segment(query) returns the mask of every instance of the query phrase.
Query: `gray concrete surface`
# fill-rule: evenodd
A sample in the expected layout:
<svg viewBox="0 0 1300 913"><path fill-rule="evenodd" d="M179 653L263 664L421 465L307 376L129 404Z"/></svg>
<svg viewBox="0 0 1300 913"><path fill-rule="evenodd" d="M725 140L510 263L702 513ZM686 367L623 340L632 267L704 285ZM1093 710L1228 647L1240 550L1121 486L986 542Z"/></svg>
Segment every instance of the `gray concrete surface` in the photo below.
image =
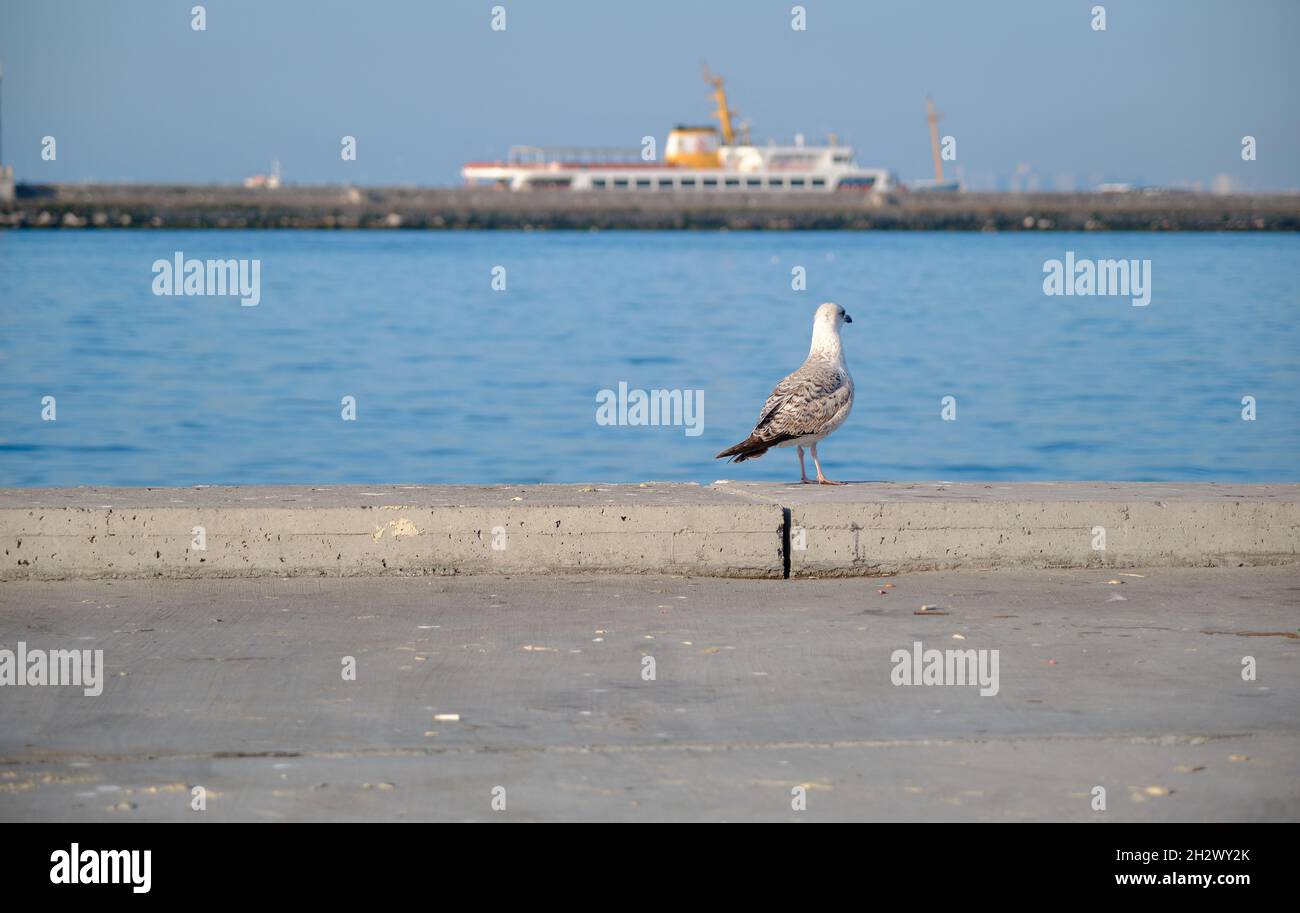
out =
<svg viewBox="0 0 1300 913"><path fill-rule="evenodd" d="M0 489L0 580L49 579L301 576L393 576L510 573L674 573L729 577L782 577L788 571L793 576L865 576L926 570L1001 567L1108 567L1290 564L1300 561L1300 485L1096 483L857 483L836 487L734 482L705 486L649 482L637 484L510 486L375 486L118 489ZM1105 549L1096 549L1097 529L1105 529ZM202 527L204 549L196 548L195 527Z"/></svg>
<svg viewBox="0 0 1300 913"><path fill-rule="evenodd" d="M901 820L1239 821L1300 820L1300 568L1257 568L932 572L881 580L732 580L639 576L15 582L0 587L0 648L103 648L108 675L102 696L86 697L76 688L0 686L0 820L677 820L704 821ZM985 698L971 686L894 686L892 653L918 641L927 648L999 650L999 693ZM192 811L189 797L196 784L208 790L207 811ZM344 656L357 659L356 681L341 678ZM1090 807L1096 786L1106 788L1106 811ZM795 787L806 790L807 810L791 809ZM497 786L505 788L506 810L490 806ZM1256 662L1256 680L1241 678L1246 656ZM643 680L645 656L655 659L655 680Z"/></svg>
<svg viewBox="0 0 1300 913"><path fill-rule="evenodd" d="M782 510L695 484L620 484L501 486L408 485L307 487L273 486L130 489L0 489L0 579L173 577L442 575L525 572L689 573L733 577L782 577ZM194 548L194 527L203 527L205 549Z"/></svg>

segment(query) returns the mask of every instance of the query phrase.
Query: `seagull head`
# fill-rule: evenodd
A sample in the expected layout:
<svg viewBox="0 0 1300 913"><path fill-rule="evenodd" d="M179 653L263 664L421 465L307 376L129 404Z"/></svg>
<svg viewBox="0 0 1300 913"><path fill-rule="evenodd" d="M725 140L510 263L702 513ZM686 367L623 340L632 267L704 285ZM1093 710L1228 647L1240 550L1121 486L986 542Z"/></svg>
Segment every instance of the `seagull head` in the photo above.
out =
<svg viewBox="0 0 1300 913"><path fill-rule="evenodd" d="M852 323L852 319L840 305L830 302L822 304L818 309L815 316L814 327L824 326L837 332L843 324Z"/></svg>

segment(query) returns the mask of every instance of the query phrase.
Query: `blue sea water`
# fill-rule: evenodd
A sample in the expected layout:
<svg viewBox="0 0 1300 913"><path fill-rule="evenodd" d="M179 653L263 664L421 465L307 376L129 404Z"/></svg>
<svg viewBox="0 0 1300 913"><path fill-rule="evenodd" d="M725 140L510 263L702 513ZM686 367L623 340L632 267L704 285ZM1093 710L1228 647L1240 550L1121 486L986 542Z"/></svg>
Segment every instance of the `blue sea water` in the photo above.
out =
<svg viewBox="0 0 1300 913"><path fill-rule="evenodd" d="M1300 236L1274 234L409 232L177 231L0 231L0 486L181 485L212 483L555 482L798 478L793 450L773 451L759 461L725 466L712 455L747 435L767 394L807 353L813 310L825 299L841 303L853 317L843 341L858 390L852 417L819 451L830 477L851 480L1299 480ZM1081 258L1150 259L1153 292L1147 308L1118 297L1049 297L1043 293L1043 263L1070 250ZM235 297L155 297L151 264L181 251L188 257L260 259L261 302L243 308ZM622 383L633 389L703 390L703 429L598 425L597 393ZM56 421L42 421L42 397L55 397ZM341 419L344 396L356 397L356 421ZM807 291L790 287L795 266L806 268ZM940 418L945 395L956 399L956 421ZM1242 420L1244 396L1255 397L1257 420ZM505 267L506 290L491 288L495 266Z"/></svg>

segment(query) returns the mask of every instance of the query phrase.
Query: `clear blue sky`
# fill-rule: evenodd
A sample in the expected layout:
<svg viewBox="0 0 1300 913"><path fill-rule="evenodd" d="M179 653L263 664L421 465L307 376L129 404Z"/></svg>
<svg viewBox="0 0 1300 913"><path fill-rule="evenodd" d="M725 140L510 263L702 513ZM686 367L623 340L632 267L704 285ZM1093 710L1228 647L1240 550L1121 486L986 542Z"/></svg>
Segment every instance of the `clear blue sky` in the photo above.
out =
<svg viewBox="0 0 1300 913"><path fill-rule="evenodd" d="M1171 184L1228 175L1250 190L1300 188L1300 3L1293 0L805 0L807 32L790 29L790 0L667 0L619 3L582 0L209 0L205 33L190 30L191 0L0 0L0 62L3 66L3 154L22 180L235 181L281 160L287 182L448 185L464 160L501 157L511 144L631 146L680 122L705 122L710 111L698 67L702 57L726 78L733 106L752 122L756 139L836 134L856 146L861 164L894 168L904 179L930 175L923 97L930 92L947 116L940 129L957 138L958 163L971 186L1003 183L1025 162L1046 189L1071 179L1082 187L1101 179ZM358 161L342 162L338 142L345 133L358 137ZM1257 137L1258 161L1241 161L1240 138ZM57 137L58 161L41 161L40 140ZM491 7L507 8L507 31L490 30ZM1108 30L1092 31L1090 9L1103 2Z"/></svg>

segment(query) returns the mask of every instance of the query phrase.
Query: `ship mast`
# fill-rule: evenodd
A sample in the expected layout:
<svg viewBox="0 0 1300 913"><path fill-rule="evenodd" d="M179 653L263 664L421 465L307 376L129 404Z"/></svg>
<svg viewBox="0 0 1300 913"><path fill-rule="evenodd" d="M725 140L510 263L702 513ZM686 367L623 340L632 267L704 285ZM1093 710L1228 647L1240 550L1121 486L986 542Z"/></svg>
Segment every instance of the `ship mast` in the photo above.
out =
<svg viewBox="0 0 1300 913"><path fill-rule="evenodd" d="M936 182L942 184L944 179L938 129L938 122L942 118L942 114L936 111L931 98L927 96L926 100L927 118L929 126L933 160L935 169Z"/></svg>
<svg viewBox="0 0 1300 913"><path fill-rule="evenodd" d="M713 88L713 98L717 108L713 113L719 122L724 143L729 146L734 145L735 133L732 123L732 117L737 113L729 109L723 85L723 79L710 71L706 64L701 64L703 77Z"/></svg>

